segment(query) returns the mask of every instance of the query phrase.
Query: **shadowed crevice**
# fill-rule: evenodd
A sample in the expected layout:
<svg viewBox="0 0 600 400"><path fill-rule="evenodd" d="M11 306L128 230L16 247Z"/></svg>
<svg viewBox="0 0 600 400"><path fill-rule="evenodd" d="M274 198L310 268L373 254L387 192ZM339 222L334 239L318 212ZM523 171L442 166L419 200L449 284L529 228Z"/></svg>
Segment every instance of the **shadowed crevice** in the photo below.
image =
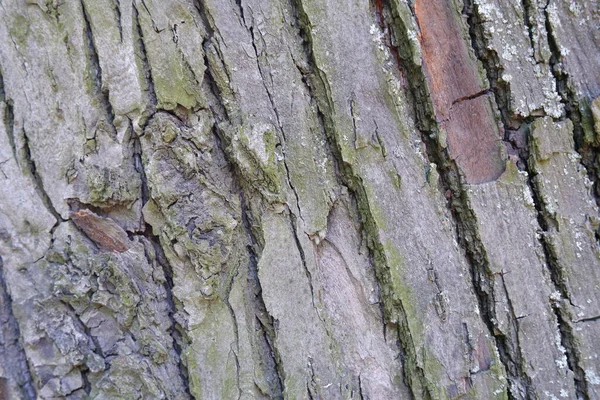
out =
<svg viewBox="0 0 600 400"><path fill-rule="evenodd" d="M85 37L86 46L84 47L86 54L86 58L90 64L90 76L88 77L94 84L94 93L104 107L108 117L108 120L115 134L117 131L114 121L115 119L115 114L110 102L108 88L104 87L102 79L102 70L100 65L98 52L96 48L94 36L90 20L90 16L86 8L84 0L80 0L80 1L85 27L86 39Z"/></svg>
<svg viewBox="0 0 600 400"><path fill-rule="evenodd" d="M500 79L502 72L498 54L494 51L489 49L478 9L472 0L465 0L463 12L467 17L472 46L478 59L482 62L501 114L502 123L507 134L516 125L524 132L530 142L531 138L531 123L536 117L522 118L510 113L509 103L510 99L510 87ZM573 336L569 313L558 305L553 305L552 309L558 322L558 328L561 343L566 350L569 369L574 373L575 385L578 397L588 398L586 384L583 370L579 364L579 351ZM550 227L556 224L541 198L541 188L535 183L537 174L529 162L529 150L526 148L522 156L522 165L528 176L527 182L535 207L538 225L544 233L548 232ZM559 263L555 248L548 241L545 234L540 234L539 239L554 287L560 292L562 297L568 301L569 294L566 282L565 271ZM573 111L573 104L565 103L565 90L567 86L566 76L558 74L556 63L559 55L557 45L553 38L548 15L545 9L546 19L546 28L548 32L548 40L553 54L549 63L557 81L557 89L562 98L567 110L567 118L577 120L577 116ZM531 6L528 0L523 0L523 7L526 11L525 16L525 23L531 38L533 29L528 11ZM527 395L533 396L527 380Z"/></svg>
<svg viewBox="0 0 600 400"><path fill-rule="evenodd" d="M334 121L333 122L334 108L333 101L325 72L320 68L314 56L311 23L305 11L301 0L293 0L292 5L300 35L303 40L306 60L306 65L298 66L308 88L311 98L315 99L320 123L326 135L327 141L338 172L341 176L342 184L348 188L352 196L356 199L363 230L366 236L370 260L374 266L383 304L383 315L385 320L398 320L397 328L400 341L401 352L404 356L402 360L405 383L412 394L417 398L431 398L424 372L418 365L413 341L406 317L406 313L401 301L392 299L390 288L386 286L384 282L390 282L389 273L389 261L386 257L366 191L361 179L343 159ZM307 72L302 70L308 68Z"/></svg>
<svg viewBox="0 0 600 400"><path fill-rule="evenodd" d="M182 348L188 340L185 330L179 324L175 318L175 314L178 310L173 293L174 282L173 281L173 270L164 252L158 236L153 233L152 226L142 220L144 229L141 234L149 241L153 248L157 262L162 268L165 279L164 287L169 310L168 315L171 323L168 330L173 342L173 347L177 355L178 366L183 385L185 392L190 398L194 398L190 391L189 376L189 372L187 366L182 357ZM133 145L134 151L133 155L135 168L139 175L141 180L141 188L142 204L145 205L150 198L150 191L145 171L142 160L142 148L139 137L135 137ZM152 263L151 257L147 257L150 264Z"/></svg>
<svg viewBox="0 0 600 400"><path fill-rule="evenodd" d="M423 67L409 61L414 57L409 44L408 29L400 16L401 11L386 1L379 1L374 5L382 30L389 32L387 43L399 69L408 77L409 86L413 99L411 103L415 105L415 113L428 160L437 166L440 177L440 191L446 194L448 208L456 226L457 241L464 250L480 311L480 315L490 334L495 340L497 350L507 375L511 388L527 388L531 379L524 374L523 362L517 338L517 322L514 317L510 325L515 328L508 336L496 329L494 277L485 248L479 236L475 214L469 203L468 187L456 163L451 157L446 147L442 147L437 139L440 133L435 111L432 95L427 88L427 80ZM472 100L489 94L491 90L485 89L472 95L464 96L453 101L453 105ZM509 399L513 395L509 392Z"/></svg>

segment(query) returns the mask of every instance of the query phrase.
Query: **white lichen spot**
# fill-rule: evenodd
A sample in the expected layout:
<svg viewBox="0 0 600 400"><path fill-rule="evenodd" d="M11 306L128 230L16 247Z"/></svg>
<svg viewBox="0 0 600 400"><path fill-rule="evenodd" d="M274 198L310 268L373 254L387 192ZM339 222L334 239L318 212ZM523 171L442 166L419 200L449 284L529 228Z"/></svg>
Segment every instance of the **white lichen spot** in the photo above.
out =
<svg viewBox="0 0 600 400"><path fill-rule="evenodd" d="M546 398L553 400L559 400L555 395L547 391L544 391L544 396L545 394Z"/></svg>
<svg viewBox="0 0 600 400"><path fill-rule="evenodd" d="M600 377L597 376L594 370L585 370L586 379L590 384L595 385L600 385Z"/></svg>
<svg viewBox="0 0 600 400"><path fill-rule="evenodd" d="M561 294L559 291L555 291L551 293L549 297L551 301L556 302L560 301L562 298Z"/></svg>
<svg viewBox="0 0 600 400"><path fill-rule="evenodd" d="M565 369L568 367L568 363L566 355L566 349L562 346L561 341L561 337L558 329L557 328L555 335L555 343L556 347L559 351L561 354L561 358L557 359L555 359L555 363L558 368L561 369Z"/></svg>
<svg viewBox="0 0 600 400"><path fill-rule="evenodd" d="M481 0L476 0L475 3L477 6L477 10L483 22L495 21L503 19L503 16L500 10L493 4L488 3Z"/></svg>
<svg viewBox="0 0 600 400"><path fill-rule="evenodd" d="M502 58L506 60L507 61L512 61L515 55L516 57L517 53L517 49L515 45L507 45L503 50L502 54Z"/></svg>
<svg viewBox="0 0 600 400"><path fill-rule="evenodd" d="M526 205L531 207L535 207L535 205L531 192L528 187L524 187L523 192L523 198L525 202Z"/></svg>
<svg viewBox="0 0 600 400"><path fill-rule="evenodd" d="M578 16L581 14L582 10L582 9L581 5L574 1L571 1L569 4L569 10L574 16Z"/></svg>
<svg viewBox="0 0 600 400"><path fill-rule="evenodd" d="M501 77L503 81L507 82L511 82L513 78L512 75L504 73Z"/></svg>

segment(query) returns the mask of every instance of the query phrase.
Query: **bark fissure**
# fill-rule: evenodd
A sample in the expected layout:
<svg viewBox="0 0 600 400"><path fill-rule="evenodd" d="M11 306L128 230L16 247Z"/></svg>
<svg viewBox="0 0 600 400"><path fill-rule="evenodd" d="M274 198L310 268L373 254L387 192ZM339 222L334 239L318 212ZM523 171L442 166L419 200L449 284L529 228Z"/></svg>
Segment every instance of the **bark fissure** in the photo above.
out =
<svg viewBox="0 0 600 400"><path fill-rule="evenodd" d="M242 397L242 390L240 384L240 365L238 353L240 348L239 331L238 323L235 312L231 304L229 299L234 280L239 276L239 269L232 278L227 286L224 296L224 301L227 307L229 312L232 319L233 330L234 336L234 342L231 346L230 351L233 355L235 363L236 371L236 385L238 389L238 400Z"/></svg>
<svg viewBox="0 0 600 400"><path fill-rule="evenodd" d="M244 182L242 172L221 143L228 143L224 132L218 127L219 123L227 121L232 123L222 96L213 74L212 68L205 51L203 56L206 69L205 76L205 81L208 85L210 100L210 108L215 122L213 132L228 164L233 171L234 185L239 188L239 194L243 227L248 241L246 248L249 262L247 279L250 302L257 323L256 327L259 331L255 337L261 342L257 350L262 361L261 366L269 384L270 396L276 399L282 399L285 388L285 373L279 352L276 345L276 332L274 318L269 314L262 295L262 289L258 273L258 260L261 249L251 223L252 212L241 188ZM203 46L205 50L214 40L215 31L209 21L210 15L202 1L195 1L194 3L209 37L204 38Z"/></svg>
<svg viewBox="0 0 600 400"><path fill-rule="evenodd" d="M485 89L471 95L464 96L454 100L451 105L453 106L464 101L471 100L475 99L488 94L492 92L491 89ZM451 107L449 113L450 113L452 109Z"/></svg>
<svg viewBox="0 0 600 400"><path fill-rule="evenodd" d="M4 102L4 110L3 121L5 129L9 142L11 149L15 162L19 162L17 155L16 147L14 137L14 117L13 104L12 100L6 98L3 76L1 65L0 68L0 102Z"/></svg>
<svg viewBox="0 0 600 400"><path fill-rule="evenodd" d="M98 352L103 359L106 359L107 355L102 353L102 348L99 343L97 337L92 335L90 327L83 323L79 314L73 306L68 301L61 300L60 302L65 306L71 315L72 318L84 333L94 347L94 350L98 351ZM87 366L83 365L79 369L83 382L83 388L87 395L89 395L91 391L91 387L89 384L89 379L90 371Z"/></svg>
<svg viewBox="0 0 600 400"><path fill-rule="evenodd" d="M90 17L86 8L84 0L80 0L80 4L82 9L82 14L85 25L86 39L86 44L87 60L91 63L90 70L92 74L90 78L95 84L95 90L99 100L104 107L108 117L108 121L115 132L117 131L114 121L115 119L115 115L109 96L108 88L105 88L102 79L102 70L100 65L98 52L96 48L94 36L90 21Z"/></svg>
<svg viewBox="0 0 600 400"><path fill-rule="evenodd" d="M448 153L447 148L442 148L436 139L440 133L437 123L432 98L427 89L427 81L422 67L407 62L412 58L411 48L402 48L400 43L408 43L407 29L399 15L401 11L396 9L386 1L376 4L375 8L383 27L396 37L397 47L388 39L388 44L392 53L397 55L396 60L398 66L408 77L410 91L414 99L415 113L428 160L436 165L439 171L441 191L447 194L447 205L455 225L457 240L464 252L469 269L474 290L479 306L481 318L495 342L501 362L506 370L510 388L520 387L529 390L531 379L525 374L519 346L497 328L493 279L493 275L486 250L479 236L475 214L469 203L468 190L455 162ZM455 100L452 105L489 94L489 89ZM514 398L510 389L508 393L509 398ZM391 15L392 21L388 21L387 15ZM511 323L516 326L516 320Z"/></svg>
<svg viewBox="0 0 600 400"><path fill-rule="evenodd" d="M160 242L160 238L153 233L152 227L148 223L144 221L142 216L143 231L141 233L150 243L154 250L157 262L162 268L165 279L164 287L169 311L168 312L170 323L168 331L172 339L173 347L177 355L178 366L186 394L191 398L195 397L191 394L189 380L189 373L187 366L182 357L182 350L184 343L189 342L185 330L181 328L175 318L175 314L178 310L173 293L174 284L173 279L173 269L168 260ZM134 153L133 151L134 166L141 180L141 190L142 204L144 205L149 201L151 194L142 160L142 148L139 137L135 136L133 140ZM152 265L152 260L148 258L148 262Z"/></svg>
<svg viewBox="0 0 600 400"><path fill-rule="evenodd" d="M29 142L29 138L24 128L21 131L22 141L23 145L22 154L27 173L31 176L34 184L35 190L42 202L50 214L57 220L51 229L50 233L51 236L60 223L65 221L55 208L49 196L44 187L42 178L38 171L36 164L32 156Z"/></svg>
<svg viewBox="0 0 600 400"><path fill-rule="evenodd" d="M21 394L25 400L32 400L37 399L37 395L26 353L23 347L20 330L19 323L14 314L12 300L7 287L4 262L0 255L0 316L2 324L0 328L0 339L2 345L0 349L0 356L8 362L15 368L10 371L11 375L15 377L20 388Z"/></svg>
<svg viewBox="0 0 600 400"><path fill-rule="evenodd" d="M116 13L116 20L121 42L123 41L123 34L122 19L120 5L120 0L115 0L114 9Z"/></svg>
<svg viewBox="0 0 600 400"><path fill-rule="evenodd" d="M558 41L552 25L549 9L550 0L547 0L544 10L545 24L547 39L551 55L549 62L556 84L556 89L565 108L565 118L570 120L573 124L573 135L575 146L575 150L581 156L580 163L586 168L587 176L592 183L593 190L591 191L597 205L600 209L600 145L597 141L593 143L589 143L585 141L584 119L591 119L591 115L584 115L590 113L590 105L579 101L576 91L569 79L568 73L563 66L561 62L562 56ZM595 234L600 235L600 230Z"/></svg>
<svg viewBox="0 0 600 400"><path fill-rule="evenodd" d="M587 318L580 319L578 320L574 320L573 323L578 323L593 322L599 320L600 320L600 314L599 316L595 316Z"/></svg>
<svg viewBox="0 0 600 400"><path fill-rule="evenodd" d="M171 324L168 331L173 341L173 347L177 355L178 366L185 391L190 398L194 398L190 390L188 365L184 362L182 355L182 350L183 346L188 340L185 332L176 320L174 315L177 311L173 290L174 285L173 280L173 270L168 260L160 243L160 239L152 233L152 227L146 224L143 236L150 241L156 255L158 264L162 267L165 278L165 282L164 286L165 290L167 303L169 307L168 313Z"/></svg>
<svg viewBox="0 0 600 400"><path fill-rule="evenodd" d="M535 33L534 30L534 26L531 14L532 14L533 6L531 2L533 0L521 0L521 4L523 9L523 23L527 30L529 41L529 45L533 51L534 59L536 54L535 50L536 44L534 37Z"/></svg>
<svg viewBox="0 0 600 400"><path fill-rule="evenodd" d="M283 142L282 150L283 154L283 164L286 171L287 179L289 185L296 199L296 208L299 218L302 219L302 215L298 193L292 182L290 175L290 169L288 165L286 154L286 142L287 144L286 134L281 121L280 116L274 101L272 91L267 83L266 75L261 64L261 58L256 44L256 40L253 15L251 23L249 27L244 12L243 5L241 0L237 0L238 5L242 19L246 28L249 32L252 40L252 45L258 70L261 77L261 81L262 83L276 118L277 124L282 136ZM312 290L312 282L311 285L311 292Z"/></svg>
<svg viewBox="0 0 600 400"><path fill-rule="evenodd" d="M285 374L279 353L275 343L276 339L276 334L273 317L269 314L262 296L262 289L258 273L258 256L255 249L258 247L258 242L256 241L250 221L250 212L242 191L240 189L239 193L242 215L242 221L244 229L248 242L246 249L249 261L247 282L248 281L250 300L258 326L262 334L256 335L264 340L260 348L267 349L263 353L265 374L273 378L268 380L270 384L271 393L268 394L277 399L283 399L283 394L285 390Z"/></svg>
<svg viewBox="0 0 600 400"><path fill-rule="evenodd" d="M531 141L530 122L537 117L530 117L523 121L510 114L508 103L510 96L510 90L508 85L500 83L501 70L498 55L488 48L483 30L481 18L472 0L465 0L465 6L464 11L468 17L469 31L472 46L478 58L482 62L499 108L505 133L509 131L511 126L520 126L528 132L528 141ZM541 198L541 190L535 182L537 174L528 161L529 155L526 150L525 170L528 176L527 183L532 197L536 212L538 224L544 233L538 237L543 250L547 266L554 286L561 294L563 298L570 302L564 268L558 263L558 257L545 235L549 231L549 227L558 223L551 218L552 213L547 210ZM579 351L573 337L569 314L558 305L553 303L552 308L557 319L561 342L565 349L569 367L574 374L575 384L578 396L588 396L583 370L579 364ZM546 28L548 32L548 39L553 55L551 61L552 70L556 71L555 60L560 54L552 36L547 6L544 10L546 18ZM559 87L567 85L562 77L555 74L559 93L563 92ZM528 397L533 395L528 385L527 390ZM567 110L572 109L571 105L567 104ZM526 0L523 7L527 8ZM529 22L526 26L531 29ZM572 116L567 114L568 119Z"/></svg>
<svg viewBox="0 0 600 400"><path fill-rule="evenodd" d="M135 22L134 38L138 44L138 50L141 62L142 72L148 86L148 91L151 103L153 107L156 107L158 103L157 97L154 86L154 82L150 65L147 54L142 27L139 18L139 13L135 1L132 7L133 19Z"/></svg>
<svg viewBox="0 0 600 400"><path fill-rule="evenodd" d="M308 285L310 290L312 306L316 312L317 316L323 325L325 331L328 337L333 338L333 336L329 330L325 321L322 316L315 300L315 296L313 284L313 279L312 274L309 269L307 264L305 252L300 240L298 233L298 228L296 218L294 214L290 212L290 227L292 231L294 239L305 275L306 275Z"/></svg>
<svg viewBox="0 0 600 400"><path fill-rule="evenodd" d="M309 69L308 73L311 91L309 95L317 101L317 108L324 131L330 144L331 153L336 161L337 167L342 176L342 181L357 201L359 212L362 222L362 228L367 238L370 259L375 268L378 285L383 289L381 293L387 320L400 320L396 326L400 340L400 347L405 356L403 360L403 370L405 377L405 383L416 398L422 396L428 400L431 396L423 369L419 366L411 332L409 328L405 310L401 300L394 301L384 295L391 289L385 287L385 282L390 282L389 262L386 257L382 242L378 234L378 227L372 212L367 193L360 176L353 171L352 166L343 161L341 145L338 141L335 124L331 118L334 113L333 101L325 72L320 68L314 56L311 23L305 11L301 0L296 0L291 3L296 13L298 26L303 42Z"/></svg>
<svg viewBox="0 0 600 400"><path fill-rule="evenodd" d="M588 388L588 383L586 379L585 372L581 364L581 353L578 348L577 341L574 334L569 314L563 308L559 302L553 302L552 307L557 319L561 346L565 349L565 353L567 360L568 368L573 372L575 384L576 394L578 399L591 400Z"/></svg>

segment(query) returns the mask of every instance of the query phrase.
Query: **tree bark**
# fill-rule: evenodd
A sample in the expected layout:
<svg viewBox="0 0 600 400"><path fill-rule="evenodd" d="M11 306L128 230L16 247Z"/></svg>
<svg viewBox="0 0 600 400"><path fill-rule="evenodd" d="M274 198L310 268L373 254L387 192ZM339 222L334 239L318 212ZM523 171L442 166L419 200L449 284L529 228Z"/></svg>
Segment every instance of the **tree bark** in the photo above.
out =
<svg viewBox="0 0 600 400"><path fill-rule="evenodd" d="M596 1L418 0L84 0L78 1L0 0L0 337L0 399L457 399L600 399L600 265L598 192L600 132L600 17Z"/></svg>

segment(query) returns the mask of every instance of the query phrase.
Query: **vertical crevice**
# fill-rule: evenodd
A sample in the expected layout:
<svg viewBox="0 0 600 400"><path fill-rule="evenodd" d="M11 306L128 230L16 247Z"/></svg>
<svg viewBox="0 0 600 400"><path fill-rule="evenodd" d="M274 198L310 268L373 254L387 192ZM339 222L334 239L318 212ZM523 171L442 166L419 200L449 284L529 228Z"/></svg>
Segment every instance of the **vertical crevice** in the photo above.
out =
<svg viewBox="0 0 600 400"><path fill-rule="evenodd" d="M561 345L565 350L568 368L573 372L574 376L576 393L577 399L586 400L591 400L588 389L588 383L585 376L585 372L581 364L581 359L582 355L578 349L577 340L574 333L574 329L570 318L570 314L563 309L564 306L557 301L552 304L552 308L557 319Z"/></svg>
<svg viewBox="0 0 600 400"><path fill-rule="evenodd" d="M92 353L96 353L90 348L94 347L94 350L97 351L102 359L106 359L106 356L103 352L97 337L92 334L90 329L81 319L80 313L77 312L73 305L68 302L63 300L59 300L62 305L69 311L66 314L70 316L76 327L78 327L85 335L88 339L88 344ZM89 380L90 370L88 366L82 365L79 369L83 383L82 388L88 396L91 393L92 387Z"/></svg>
<svg viewBox="0 0 600 400"><path fill-rule="evenodd" d="M17 156L15 141L14 136L14 117L13 104L12 100L5 100L4 120L4 124L6 132L11 149L15 162L19 163L19 160Z"/></svg>
<svg viewBox="0 0 600 400"><path fill-rule="evenodd" d="M473 288L478 302L481 318L495 342L498 353L507 375L510 389L508 393L509 398L514 398L513 392L530 392L531 380L524 372L522 355L513 335L508 336L497 328L495 297L493 281L494 275L489 263L486 250L479 236L475 215L469 203L469 197L465 184L456 164L448 154L448 150L440 145L436 138L440 134L432 99L422 66L410 62L413 56L411 48L406 44L411 42L407 34L408 30L400 16L401 10L396 9L387 0L375 1L374 7L383 32L388 34L387 43L402 74L407 76L417 124L424 144L428 161L436 165L439 172L440 192L446 193L447 205L453 219L456 230L457 241L463 250L470 270ZM500 104L508 105L508 97L496 96ZM488 93L484 91L457 101L467 100ZM506 107L500 107L504 117L507 111ZM465 10L469 9L469 4L465 2ZM496 94L496 86L492 85L492 90ZM516 321L511 322L516 325Z"/></svg>
<svg viewBox="0 0 600 400"><path fill-rule="evenodd" d="M239 193L242 215L242 220L248 243L246 247L249 262L248 269L247 283L248 283L246 294L249 301L247 302L252 308L253 314L255 317L254 326L259 332L255 337L259 342L257 344L258 354L261 359L261 363L269 389L268 396L274 399L283 399L283 394L285 390L285 374L281 360L281 357L275 344L276 339L275 322L273 318L268 312L262 296L262 289L258 274L258 257L256 251L257 243L250 221L250 211L247 205L243 191L240 188Z"/></svg>
<svg viewBox="0 0 600 400"><path fill-rule="evenodd" d="M28 136L24 128L21 130L22 136L22 158L24 162L25 171L29 174L33 181L36 193L37 193L40 199L48 211L56 220L56 221L49 233L52 235L60 223L65 221L57 211L54 206L48 194L45 190L42 178L38 171L36 164L32 156Z"/></svg>
<svg viewBox="0 0 600 400"><path fill-rule="evenodd" d="M52 235L60 223L64 221L53 205L49 196L45 190L42 179L38 172L36 164L32 157L31 150L29 143L29 139L24 128L22 128L20 137L22 144L21 150L18 154L15 140L14 123L14 110L12 100L6 98L2 72L0 69L0 101L3 101L5 105L3 120L9 143L15 161L25 173L29 174L33 181L35 191L44 205L56 221L49 233Z"/></svg>
<svg viewBox="0 0 600 400"><path fill-rule="evenodd" d="M287 179L289 185L296 199L296 207L300 218L302 218L299 196L296 189L291 180L290 171L287 161L286 152L286 145L287 141L286 134L281 121L280 116L274 101L272 91L267 83L267 77L263 69L260 58L261 58L256 43L257 39L255 33L253 21L248 25L241 0L236 0L241 16L243 22L250 34L258 71L261 77L261 81L262 83L274 113L277 124L282 136L283 142L282 151L284 156L283 161L284 167L286 171ZM311 292L312 290L312 282L311 284Z"/></svg>
<svg viewBox="0 0 600 400"><path fill-rule="evenodd" d="M90 74L89 78L94 84L94 93L98 98L104 107L107 114L108 120L116 133L117 130L114 123L115 116L114 111L110 102L108 88L104 87L102 79L102 71L99 60L99 56L96 47L93 33L90 21L90 17L86 8L84 0L80 0L85 27L86 41L86 58L90 64L89 68Z"/></svg>
<svg viewBox="0 0 600 400"><path fill-rule="evenodd" d="M587 171L587 175L593 184L592 193L597 205L600 205L600 188L598 180L599 171L598 158L598 148L585 143L582 120L583 116L577 97L570 84L568 75L561 63L561 52L552 25L548 8L550 4L549 0L544 8L545 25L549 47L551 52L550 63L551 69L555 78L557 90L565 107L566 118L572 120L575 149L582 157L580 161ZM561 344L565 349L569 368L574 374L575 386L577 397L586 400L590 399L585 373L581 363L581 354L574 335L571 315L563 306L557 302L551 305L558 322ZM565 300L570 302L564 268L558 263L558 257L553 247L547 245L545 250L548 262L551 267L551 278ZM539 204L538 214L545 224L544 230L548 231L548 223L556 223L551 213L543 207L543 203L534 197L537 210Z"/></svg>
<svg viewBox="0 0 600 400"><path fill-rule="evenodd" d="M497 54L488 48L483 30L483 25L473 0L465 0L465 6L463 12L467 17L472 48L483 65L499 108L504 129L506 133L517 127L524 132L529 141L531 137L531 123L536 117L529 117L523 120L509 112L510 89L507 84L502 84L499 78L501 74L500 63ZM536 183L537 174L528 161L530 155L527 149L524 155L524 164L528 177L527 182L535 207L538 224L544 233L540 237L539 241L543 249L547 266L554 286L565 300L569 302L569 295L563 268L558 261L558 256L546 237L545 233L556 224L541 199L540 189ZM579 352L574 340L569 315L563 308L555 304L552 308L556 317L562 344L565 349L569 367L574 374L575 385L578 397L587 398L587 390L583 370L579 364ZM550 65L556 80L557 89L567 112L567 118L571 119L576 127L575 136L581 127L577 109L570 101L565 101L568 97L567 90L568 84L566 76L558 64L560 53L552 34L552 30L546 5L544 10L549 43L552 54ZM530 5L527 0L523 0L523 7L527 10ZM531 33L531 21L526 21L527 26ZM527 390L528 396L532 396L531 390ZM528 13L525 17L530 18Z"/></svg>
<svg viewBox="0 0 600 400"><path fill-rule="evenodd" d="M527 29L529 40L529 45L533 51L534 59L536 58L535 55L536 44L534 28L534 24L532 20L531 21L532 16L533 6L531 3L532 0L521 0L521 5L523 9L523 21L524 25Z"/></svg>
<svg viewBox="0 0 600 400"><path fill-rule="evenodd" d="M120 41L123 42L123 35L122 18L120 6L120 0L113 0L115 1L114 6L115 11L117 20L117 25L119 32L120 37Z"/></svg>
<svg viewBox="0 0 600 400"><path fill-rule="evenodd" d="M190 390L189 379L189 373L186 362L182 359L182 348L185 343L189 342L185 331L176 320L175 315L178 309L173 291L174 284L173 279L173 270L160 243L160 238L154 234L152 228L149 224L142 220L143 228L142 235L148 240L152 247L156 257L156 261L162 268L165 279L164 287L169 311L170 326L168 330L173 342L173 347L177 355L178 366L183 385L186 393L189 397L193 398ZM133 137L133 148L134 166L140 177L141 183L141 193L142 207L147 203L150 198L151 194L142 160L142 149L139 137ZM149 262L152 263L152 257L147 257Z"/></svg>
<svg viewBox="0 0 600 400"><path fill-rule="evenodd" d="M586 140L588 130L593 131L593 118L590 105L584 97L580 102L577 94L561 61L562 57L560 47L551 22L549 7L552 1L548 0L543 10L545 19L545 27L551 55L549 62L556 84L556 89L565 108L566 118L571 120L573 124L573 137L575 145L575 150L581 156L580 163L586 168L587 176L592 183L593 188L592 193L597 206L600 207L600 142L597 138L591 143Z"/></svg>
<svg viewBox="0 0 600 400"><path fill-rule="evenodd" d="M162 267L165 278L165 282L164 286L165 290L167 303L169 306L169 317L171 324L168 331L173 341L173 347L177 355L178 366L183 385L185 392L190 398L194 398L190 391L189 376L187 365L182 356L182 348L188 341L186 333L176 320L174 315L178 310L173 292L174 283L173 282L173 270L163 250L158 237L152 233L152 227L146 224L144 233L143 234L149 241L152 246L156 256L157 263Z"/></svg>
<svg viewBox="0 0 600 400"><path fill-rule="evenodd" d="M137 50L141 63L141 71L148 87L148 95L149 95L151 104L155 107L157 106L157 99L152 72L148 58L144 40L144 36L139 17L139 13L135 1L132 8L133 20L135 21L134 40L137 44Z"/></svg>
<svg viewBox="0 0 600 400"><path fill-rule="evenodd" d="M30 368L23 345L19 325L13 311L12 299L7 288L5 269L4 262L0 255L0 318L2 323L0 327L0 340L3 344L0 348L0 356L5 363L4 370L8 374L7 379L13 379L20 389L22 398L26 400L35 400L37 395Z"/></svg>
<svg viewBox="0 0 600 400"><path fill-rule="evenodd" d="M13 104L12 100L6 98L6 95L2 70L0 65L0 102L4 102L5 107L4 108L3 122L8 139L15 162L19 162L17 155L15 142L14 137L14 115Z"/></svg>
<svg viewBox="0 0 600 400"><path fill-rule="evenodd" d="M261 250L259 240L252 224L253 219L252 212L246 198L243 185L243 175L235 162L225 150L227 139L224 133L218 127L219 123L227 122L232 123L227 107L223 102L223 95L220 90L213 75L215 73L207 55L207 47L213 43L215 31L210 21L210 15L207 11L204 2L196 0L194 4L200 16L207 33L203 43L204 55L204 61L206 69L204 80L211 111L215 122L213 132L217 143L233 173L234 186L238 188L243 229L247 240L246 249L248 260L247 281L245 293L246 297L245 303L254 317L252 324L252 347L259 359L258 368L262 369L267 387L256 387L268 397L278 400L282 399L285 391L285 373L279 352L276 345L276 329L277 321L269 314L262 296L262 289L258 273L258 261Z"/></svg>
<svg viewBox="0 0 600 400"><path fill-rule="evenodd" d="M352 166L344 162L340 145L336 136L336 128L332 118L334 111L333 101L330 96L330 92L324 71L320 69L314 55L310 20L304 9L301 0L292 0L291 5L297 21L299 33L303 41L308 70L302 74L307 76L308 87L311 98L315 99L320 121L326 135L330 150L343 183L348 189L357 202L363 230L366 236L370 259L375 268L377 280L384 308L384 317L387 321L396 319L401 351L404 355L403 360L403 370L405 378L405 383L416 398L430 399L431 397L424 372L417 362L417 356L403 305L400 300L392 300L391 289L383 283L389 282L389 264L378 231L366 191L361 178L353 170Z"/></svg>
<svg viewBox="0 0 600 400"><path fill-rule="evenodd" d="M233 276L228 277L225 287L223 298L223 301L227 307L232 321L235 349L233 345L229 348L233 354L236 370L236 385L238 389L238 400L242 397L242 390L240 384L240 365L238 353L240 348L239 329L237 318L230 301L230 297L235 279L239 279L240 275L239 264Z"/></svg>

